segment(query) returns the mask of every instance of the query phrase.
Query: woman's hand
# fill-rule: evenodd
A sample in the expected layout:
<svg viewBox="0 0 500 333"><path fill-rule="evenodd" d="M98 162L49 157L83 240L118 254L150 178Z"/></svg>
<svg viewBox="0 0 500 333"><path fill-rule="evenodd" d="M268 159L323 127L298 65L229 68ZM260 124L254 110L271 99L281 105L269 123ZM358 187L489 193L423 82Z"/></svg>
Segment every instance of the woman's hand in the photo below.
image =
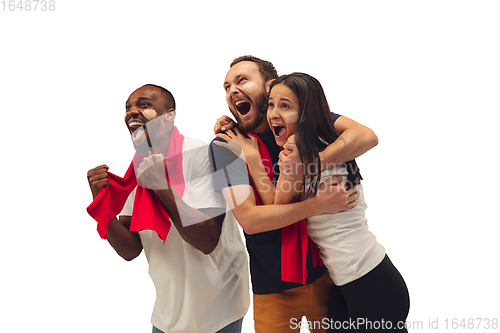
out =
<svg viewBox="0 0 500 333"><path fill-rule="evenodd" d="M214 134L217 134L228 130L237 127L237 123L232 119L229 117L225 115L221 116L223 117L218 118L216 123L214 127Z"/></svg>
<svg viewBox="0 0 500 333"><path fill-rule="evenodd" d="M301 160L300 154L295 142L295 133L288 138L286 142L283 146L283 150L280 152L278 165L280 168L280 176L289 181L295 181L302 180L303 174L303 164Z"/></svg>
<svg viewBox="0 0 500 333"><path fill-rule="evenodd" d="M228 142L226 143L218 141L214 141L214 143L220 146L226 147L232 151L236 155L243 159L248 163L249 160L256 159L258 158L260 161L260 155L258 147L258 140L253 135L245 136L238 128L234 128L232 131L228 131L225 133L220 133L216 135Z"/></svg>

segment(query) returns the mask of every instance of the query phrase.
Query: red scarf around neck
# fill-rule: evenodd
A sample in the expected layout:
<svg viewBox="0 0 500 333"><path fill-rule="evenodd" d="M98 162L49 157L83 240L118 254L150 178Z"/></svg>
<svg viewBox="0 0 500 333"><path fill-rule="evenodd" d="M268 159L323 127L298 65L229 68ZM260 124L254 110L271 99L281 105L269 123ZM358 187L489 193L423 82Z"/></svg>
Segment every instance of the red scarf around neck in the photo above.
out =
<svg viewBox="0 0 500 333"><path fill-rule="evenodd" d="M99 234L103 239L107 238L109 221L121 212L129 195L133 189L137 187L132 215L130 231L137 232L143 230L154 230L163 241L165 241L171 226L170 217L162 205L156 194L152 191L143 187L137 180L135 170L146 156L145 155L135 154L133 159L124 177L122 178L111 173L108 173L109 185L101 189L96 197L93 201L87 208L87 212L98 222L97 229ZM182 167L182 150L184 138L174 126L170 139L167 155L165 159L167 167L165 171L167 179L173 188L180 197L183 195L185 186Z"/></svg>
<svg viewBox="0 0 500 333"><path fill-rule="evenodd" d="M282 229L281 254L281 277L282 281L306 284L307 272L306 261L307 263L307 246L309 241L312 257L314 267L323 265L317 246L308 235L307 230L307 223L305 219L283 228ZM255 133L248 133L257 138L259 151L262 161L269 178L273 181L273 169L271 157L263 141ZM257 206L262 204L259 198L252 180L251 181L254 192Z"/></svg>

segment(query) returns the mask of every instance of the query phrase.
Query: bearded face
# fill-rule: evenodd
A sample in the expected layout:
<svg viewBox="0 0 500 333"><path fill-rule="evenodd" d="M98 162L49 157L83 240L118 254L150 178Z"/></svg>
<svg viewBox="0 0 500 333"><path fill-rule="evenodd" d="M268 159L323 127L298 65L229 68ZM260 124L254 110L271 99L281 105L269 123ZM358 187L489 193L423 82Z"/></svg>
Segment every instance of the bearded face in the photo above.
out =
<svg viewBox="0 0 500 333"><path fill-rule="evenodd" d="M265 92L264 87L262 87L262 90L259 96L256 96L253 100L247 96L246 99L240 99L235 103L233 108L229 107L230 110L233 115L238 123L240 129L246 132L250 132L253 131L261 125L263 121L266 121L266 118L268 106L268 98Z"/></svg>
<svg viewBox="0 0 500 333"><path fill-rule="evenodd" d="M246 132L264 129L268 130L266 118L268 102L268 97L266 89L266 83L260 74L257 63L249 61L243 61L234 65L228 72L224 83L224 87L226 91L226 100L229 108L238 123L239 128Z"/></svg>

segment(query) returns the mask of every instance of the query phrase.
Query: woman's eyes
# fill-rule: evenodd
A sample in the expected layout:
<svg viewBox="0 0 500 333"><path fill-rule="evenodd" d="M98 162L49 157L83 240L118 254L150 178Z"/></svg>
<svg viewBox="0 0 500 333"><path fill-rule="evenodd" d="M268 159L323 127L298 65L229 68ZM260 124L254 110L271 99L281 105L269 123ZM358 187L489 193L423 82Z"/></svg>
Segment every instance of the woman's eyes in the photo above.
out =
<svg viewBox="0 0 500 333"><path fill-rule="evenodd" d="M291 107L287 104L284 103L280 105L280 107L286 109L286 108L290 108ZM275 107L274 103L272 102L268 102L268 107Z"/></svg>

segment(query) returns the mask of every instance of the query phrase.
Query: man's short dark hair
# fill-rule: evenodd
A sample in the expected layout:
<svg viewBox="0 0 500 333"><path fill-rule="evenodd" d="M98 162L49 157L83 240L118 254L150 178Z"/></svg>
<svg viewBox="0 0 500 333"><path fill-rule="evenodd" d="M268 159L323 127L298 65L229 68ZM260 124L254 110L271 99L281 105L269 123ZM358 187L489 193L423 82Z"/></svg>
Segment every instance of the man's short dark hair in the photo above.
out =
<svg viewBox="0 0 500 333"><path fill-rule="evenodd" d="M176 107L175 100L171 92L163 87L158 85L152 84L146 84L142 87L149 86L159 88L165 96L167 101L166 108L167 109L173 108L174 110Z"/></svg>
<svg viewBox="0 0 500 333"><path fill-rule="evenodd" d="M272 79L277 79L278 75L276 70L274 66L271 62L263 60L257 57L249 55L245 55L234 59L231 64L230 67L232 67L238 63L240 62L247 61L253 62L257 64L259 69L259 72L263 78L266 82Z"/></svg>

